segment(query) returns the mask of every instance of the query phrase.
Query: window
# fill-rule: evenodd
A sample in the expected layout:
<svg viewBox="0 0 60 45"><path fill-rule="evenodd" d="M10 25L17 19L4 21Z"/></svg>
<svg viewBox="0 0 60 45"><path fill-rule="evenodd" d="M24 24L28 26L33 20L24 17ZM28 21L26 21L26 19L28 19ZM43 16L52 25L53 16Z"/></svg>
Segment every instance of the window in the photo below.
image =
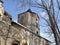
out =
<svg viewBox="0 0 60 45"><path fill-rule="evenodd" d="M38 29L38 24L36 22L36 26Z"/></svg>
<svg viewBox="0 0 60 45"><path fill-rule="evenodd" d="M0 16L1 18L1 13Z"/></svg>
<svg viewBox="0 0 60 45"><path fill-rule="evenodd" d="M12 45L20 45L20 42L18 41L13 41Z"/></svg>
<svg viewBox="0 0 60 45"><path fill-rule="evenodd" d="M36 33L38 34L38 30Z"/></svg>
<svg viewBox="0 0 60 45"><path fill-rule="evenodd" d="M36 20L37 22L37 17Z"/></svg>

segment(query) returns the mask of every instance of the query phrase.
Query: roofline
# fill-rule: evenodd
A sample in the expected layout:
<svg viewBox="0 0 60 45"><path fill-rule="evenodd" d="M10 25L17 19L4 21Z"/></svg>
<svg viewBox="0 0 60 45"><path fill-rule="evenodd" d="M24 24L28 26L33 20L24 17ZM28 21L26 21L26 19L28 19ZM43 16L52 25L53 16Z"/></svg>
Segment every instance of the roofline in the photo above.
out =
<svg viewBox="0 0 60 45"><path fill-rule="evenodd" d="M32 12L28 11L24 11L26 12L23 12L19 14L18 15L19 18L19 15L25 14L25 13L29 12L37 15L38 19L40 19L37 13L30 11Z"/></svg>
<svg viewBox="0 0 60 45"><path fill-rule="evenodd" d="M35 33L31 31L32 30L27 27L21 24L14 21L11 21L22 27L28 31L32 33L40 38L42 38L51 43L52 43L52 42L46 39Z"/></svg>
<svg viewBox="0 0 60 45"><path fill-rule="evenodd" d="M3 12L5 13L11 18L13 17L6 11Z"/></svg>

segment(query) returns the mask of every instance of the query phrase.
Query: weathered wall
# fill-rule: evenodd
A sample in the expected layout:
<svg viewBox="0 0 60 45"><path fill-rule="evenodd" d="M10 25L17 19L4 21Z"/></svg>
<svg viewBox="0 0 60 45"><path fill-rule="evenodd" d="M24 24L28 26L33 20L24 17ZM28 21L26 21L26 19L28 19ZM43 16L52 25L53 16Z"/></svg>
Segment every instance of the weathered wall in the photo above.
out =
<svg viewBox="0 0 60 45"><path fill-rule="evenodd" d="M14 42L18 41L20 45L23 45L21 44L26 43L26 41L24 35L24 30L20 27L18 28L18 26L19 25L10 25L3 23L5 22L0 22L0 45L6 45L4 44L8 45L12 45ZM16 28L15 26L16 26L17 26ZM24 43L24 41L25 41L25 42Z"/></svg>
<svg viewBox="0 0 60 45"><path fill-rule="evenodd" d="M40 45L52 45L50 44L52 43L47 40L41 37L40 38Z"/></svg>
<svg viewBox="0 0 60 45"><path fill-rule="evenodd" d="M4 45L5 43L6 38L7 36L9 25L5 23L0 21L0 45Z"/></svg>
<svg viewBox="0 0 60 45"><path fill-rule="evenodd" d="M3 22L0 22L0 45L6 45L4 44L9 45L11 45L15 43L15 42L19 45L19 44L22 45L26 44L27 45L27 44L30 45L50 45L50 42L43 38L39 37L36 35L28 31L26 31L28 30L24 28L18 25L19 24L12 23L12 25L9 25Z"/></svg>

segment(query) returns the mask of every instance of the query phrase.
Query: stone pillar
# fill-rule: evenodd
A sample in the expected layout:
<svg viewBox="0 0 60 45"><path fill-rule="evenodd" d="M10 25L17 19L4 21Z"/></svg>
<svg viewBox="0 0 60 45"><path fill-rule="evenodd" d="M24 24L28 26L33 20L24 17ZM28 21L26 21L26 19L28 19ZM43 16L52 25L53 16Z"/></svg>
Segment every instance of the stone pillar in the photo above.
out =
<svg viewBox="0 0 60 45"><path fill-rule="evenodd" d="M31 33L27 32L28 36L27 34L27 44L29 45L30 41L29 43L30 38L29 40L30 34Z"/></svg>
<svg viewBox="0 0 60 45"><path fill-rule="evenodd" d="M4 14L4 10L2 4L3 6L3 2L0 0L0 21L2 21L2 18Z"/></svg>

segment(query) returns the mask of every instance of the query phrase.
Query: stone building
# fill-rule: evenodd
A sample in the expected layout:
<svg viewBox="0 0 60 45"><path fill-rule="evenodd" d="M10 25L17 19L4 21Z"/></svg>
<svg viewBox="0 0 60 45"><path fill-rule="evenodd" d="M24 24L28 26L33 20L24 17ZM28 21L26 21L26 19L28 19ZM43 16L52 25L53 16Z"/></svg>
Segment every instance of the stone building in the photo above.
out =
<svg viewBox="0 0 60 45"><path fill-rule="evenodd" d="M48 40L40 36L39 22L39 16L35 13L30 10L30 9L25 12L22 13L18 15L18 22L16 22L12 21L12 19L11 15L10 15L4 10L2 4L4 3L0 0L0 45L51 45L51 42Z"/></svg>

